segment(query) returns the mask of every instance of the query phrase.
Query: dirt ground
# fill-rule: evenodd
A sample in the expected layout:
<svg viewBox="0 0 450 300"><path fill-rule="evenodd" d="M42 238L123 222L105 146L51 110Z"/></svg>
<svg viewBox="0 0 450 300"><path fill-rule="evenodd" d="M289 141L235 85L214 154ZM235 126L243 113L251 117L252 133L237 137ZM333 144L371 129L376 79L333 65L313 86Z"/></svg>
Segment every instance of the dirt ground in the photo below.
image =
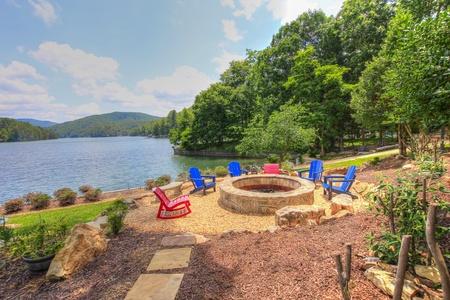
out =
<svg viewBox="0 0 450 300"><path fill-rule="evenodd" d="M380 217L376 218L365 209L365 202L360 198L354 201L359 212L324 225L277 230L271 234L267 229L274 225L274 216L246 216L231 213L220 208L217 204L219 192L211 192L204 196L199 192L190 196L193 212L184 218L169 220L160 220L155 218L158 206L153 197L146 196L137 201L138 207L127 215L125 231L109 241L107 252L93 260L80 271L64 281L52 282L45 281L45 274L31 275L20 258L13 261L0 271L0 299L123 299L141 274L145 273L155 251L163 247L159 244L164 236L191 233L203 235L211 240L194 246L189 267L168 271L185 274L176 299L341 299L333 255L339 252L343 258L346 243L352 244L352 273L349 287L352 299L390 299L366 279L361 268L364 258L369 255L365 236L371 231L379 232L384 220ZM367 165L357 171L357 180L374 184L376 175L379 171L393 180L397 171L407 161L393 158L380 161L376 166ZM318 186L315 195L316 204L326 206L328 202L322 196L322 188ZM445 250L450 250L449 236L440 245ZM441 225L449 226L448 220L441 215L439 221ZM450 180L444 176L443 180Z"/></svg>

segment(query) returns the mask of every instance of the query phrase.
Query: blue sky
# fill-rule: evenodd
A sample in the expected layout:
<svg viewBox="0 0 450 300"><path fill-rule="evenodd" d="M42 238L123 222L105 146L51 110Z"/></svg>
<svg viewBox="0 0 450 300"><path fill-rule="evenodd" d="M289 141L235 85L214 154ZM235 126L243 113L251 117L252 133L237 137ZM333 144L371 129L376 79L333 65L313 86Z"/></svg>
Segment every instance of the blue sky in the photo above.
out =
<svg viewBox="0 0 450 300"><path fill-rule="evenodd" d="M317 1L293 0L61 0L1 0L0 5L0 117L17 118L28 118L64 122L95 114L109 113L114 111L139 112L165 117L170 110L179 111L192 105L197 94L219 80L220 74L227 69L231 61L245 58L247 49L261 50L267 47L281 25L291 21L309 9L321 9L328 15L336 15L344 1L323 0Z"/></svg>

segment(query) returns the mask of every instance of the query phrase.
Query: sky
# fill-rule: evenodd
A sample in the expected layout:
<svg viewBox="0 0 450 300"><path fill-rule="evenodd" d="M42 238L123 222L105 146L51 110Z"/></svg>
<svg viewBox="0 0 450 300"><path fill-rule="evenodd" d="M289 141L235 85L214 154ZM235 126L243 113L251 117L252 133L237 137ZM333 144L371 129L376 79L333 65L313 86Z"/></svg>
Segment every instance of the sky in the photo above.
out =
<svg viewBox="0 0 450 300"><path fill-rule="evenodd" d="M120 0L0 0L0 117L13 118L30 118L61 123L92 115L114 112L140 112L164 118L171 110L179 111L192 105L197 94L219 80L231 61L244 59L248 50L262 50L268 46L273 35L277 33L280 27L308 10L321 9L326 15L336 15L340 10L343 0Z"/></svg>

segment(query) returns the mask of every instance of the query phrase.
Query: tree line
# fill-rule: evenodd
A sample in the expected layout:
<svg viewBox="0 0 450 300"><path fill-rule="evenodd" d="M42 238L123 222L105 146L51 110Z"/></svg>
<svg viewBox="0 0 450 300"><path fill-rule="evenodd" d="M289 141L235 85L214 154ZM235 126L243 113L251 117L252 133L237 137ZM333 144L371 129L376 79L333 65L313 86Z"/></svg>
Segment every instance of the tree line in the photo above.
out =
<svg viewBox="0 0 450 300"><path fill-rule="evenodd" d="M384 144L385 133L389 131L398 132L400 153L406 154L406 147L417 151L429 134L448 125L450 118L450 31L449 0L431 0L427 1L409 0L394 1L382 0L346 0L337 16L327 16L321 11L309 11L300 15L297 19L281 27L273 37L269 46L262 50L248 50L245 60L231 62L229 67L220 77L219 81L197 95L193 106L178 113L172 112L166 117L145 128L149 131L169 133L171 142L181 148L189 150L220 149L235 151L245 154L260 154L274 152L284 155L293 152L302 154L313 150L323 155L327 152L343 150L345 138L376 132L380 134L380 144Z"/></svg>
<svg viewBox="0 0 450 300"><path fill-rule="evenodd" d="M51 130L31 125L30 123L17 121L17 120L6 118L0 118L0 142L12 142L29 141L44 140L53 139L57 139L58 137L57 133Z"/></svg>

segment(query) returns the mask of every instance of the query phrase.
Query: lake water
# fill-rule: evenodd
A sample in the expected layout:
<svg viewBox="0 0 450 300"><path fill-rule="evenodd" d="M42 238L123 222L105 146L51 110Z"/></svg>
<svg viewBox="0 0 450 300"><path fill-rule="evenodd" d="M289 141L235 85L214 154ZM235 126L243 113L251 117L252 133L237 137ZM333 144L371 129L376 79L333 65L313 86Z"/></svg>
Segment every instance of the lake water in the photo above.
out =
<svg viewBox="0 0 450 300"><path fill-rule="evenodd" d="M139 187L143 187L148 179L155 179L164 174L169 174L174 182L181 172L188 172L190 167L195 166L202 170L208 167L212 169L220 165L226 167L230 161L236 159L224 158L198 157L189 157L174 155L169 139L155 139L139 137L113 137L109 138L86 138L64 139L29 142L0 143L0 203L22 196L29 192L42 192L53 196L53 192L66 186L76 191L82 185L90 185L105 192ZM238 159L242 163L254 163L255 160Z"/></svg>

